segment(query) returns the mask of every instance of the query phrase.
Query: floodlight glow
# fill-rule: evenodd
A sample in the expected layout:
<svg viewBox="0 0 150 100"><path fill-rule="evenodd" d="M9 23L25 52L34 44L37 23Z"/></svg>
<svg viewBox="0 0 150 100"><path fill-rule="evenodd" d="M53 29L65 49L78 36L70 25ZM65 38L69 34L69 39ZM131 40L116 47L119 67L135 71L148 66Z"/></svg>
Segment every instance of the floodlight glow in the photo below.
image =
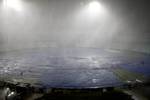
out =
<svg viewBox="0 0 150 100"><path fill-rule="evenodd" d="M22 9L21 1L19 0L4 0L4 6L8 8L11 8L17 11L21 11Z"/></svg>
<svg viewBox="0 0 150 100"><path fill-rule="evenodd" d="M89 3L88 9L90 13L99 13L102 9L102 8L99 2L97 1L93 1Z"/></svg>

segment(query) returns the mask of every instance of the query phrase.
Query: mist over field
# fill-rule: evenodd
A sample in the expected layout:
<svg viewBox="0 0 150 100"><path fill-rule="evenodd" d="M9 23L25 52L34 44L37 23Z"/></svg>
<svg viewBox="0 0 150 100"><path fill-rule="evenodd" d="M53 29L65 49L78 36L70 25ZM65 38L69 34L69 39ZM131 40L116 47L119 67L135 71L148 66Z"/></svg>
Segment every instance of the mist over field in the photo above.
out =
<svg viewBox="0 0 150 100"><path fill-rule="evenodd" d="M86 8L89 1L83 0L20 0L15 8L15 4L11 7L5 7L4 0L0 0L0 51L12 50L17 49L31 48L40 47L38 48L47 47L86 47L107 48L133 50L144 52L150 52L150 28L149 30L150 23L149 0L99 0L102 6L98 15L93 15L96 13L89 13Z"/></svg>

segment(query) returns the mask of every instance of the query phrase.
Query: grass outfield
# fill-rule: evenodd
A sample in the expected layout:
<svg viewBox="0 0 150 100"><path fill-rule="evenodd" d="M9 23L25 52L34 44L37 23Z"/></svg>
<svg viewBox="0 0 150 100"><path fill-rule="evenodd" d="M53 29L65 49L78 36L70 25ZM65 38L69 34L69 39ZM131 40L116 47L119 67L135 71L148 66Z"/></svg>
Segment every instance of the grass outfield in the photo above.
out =
<svg viewBox="0 0 150 100"><path fill-rule="evenodd" d="M114 69L112 70L115 75L118 76L121 81L129 83L132 82L137 82L142 83L146 81L147 79L144 75L137 73L131 72L125 69L121 68L116 68L118 69Z"/></svg>

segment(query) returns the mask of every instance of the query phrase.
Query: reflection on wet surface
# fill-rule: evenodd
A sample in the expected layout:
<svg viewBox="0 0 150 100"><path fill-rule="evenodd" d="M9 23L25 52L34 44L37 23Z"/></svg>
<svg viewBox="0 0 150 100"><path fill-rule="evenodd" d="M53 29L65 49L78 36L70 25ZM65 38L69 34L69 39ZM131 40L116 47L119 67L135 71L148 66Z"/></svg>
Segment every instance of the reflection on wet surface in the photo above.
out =
<svg viewBox="0 0 150 100"><path fill-rule="evenodd" d="M56 48L46 48L42 49L34 49L18 51L14 51L10 52L2 53L0 61L0 76L1 80L3 80L14 83L29 83L32 85L41 85L45 87L50 87L73 88L78 88L97 87L116 86L120 86L125 83L123 82L130 81L137 81L135 80L144 81L146 76L146 78L150 76L150 70L148 66L150 65L149 58L150 60L150 56L141 53L125 51L113 50L94 49L80 48L76 49L72 48L62 48L64 49ZM141 77L138 78L136 77L141 75L143 75L142 79ZM130 74L133 73L137 75Z"/></svg>

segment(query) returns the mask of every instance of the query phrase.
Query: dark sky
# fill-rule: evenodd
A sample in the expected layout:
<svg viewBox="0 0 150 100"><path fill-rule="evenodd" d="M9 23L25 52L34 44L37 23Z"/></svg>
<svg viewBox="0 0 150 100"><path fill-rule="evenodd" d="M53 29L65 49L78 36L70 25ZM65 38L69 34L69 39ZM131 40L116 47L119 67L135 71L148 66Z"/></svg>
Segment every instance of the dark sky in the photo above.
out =
<svg viewBox="0 0 150 100"><path fill-rule="evenodd" d="M148 0L107 0L105 1L109 3L108 4L112 7L112 9L129 23L129 27L131 24L131 27L135 27L135 29L143 33L144 32L150 32L149 25L150 27L150 10L149 12L150 8L150 1Z"/></svg>
<svg viewBox="0 0 150 100"><path fill-rule="evenodd" d="M99 0L99 1L107 11L107 15L101 15L95 20L88 19L88 15L84 14L85 13L81 14L82 9L93 0L20 0L22 9L21 11L17 11L12 8L7 9L3 7L3 0L1 0L0 11L0 50L7 47L14 48L21 48L25 46L25 44L30 44L31 47L37 45L49 44L50 42L54 42L61 45L84 45L98 47L104 47L130 49L134 49L149 52L150 48L149 44L150 42L150 27L149 29L150 23L150 0Z"/></svg>

